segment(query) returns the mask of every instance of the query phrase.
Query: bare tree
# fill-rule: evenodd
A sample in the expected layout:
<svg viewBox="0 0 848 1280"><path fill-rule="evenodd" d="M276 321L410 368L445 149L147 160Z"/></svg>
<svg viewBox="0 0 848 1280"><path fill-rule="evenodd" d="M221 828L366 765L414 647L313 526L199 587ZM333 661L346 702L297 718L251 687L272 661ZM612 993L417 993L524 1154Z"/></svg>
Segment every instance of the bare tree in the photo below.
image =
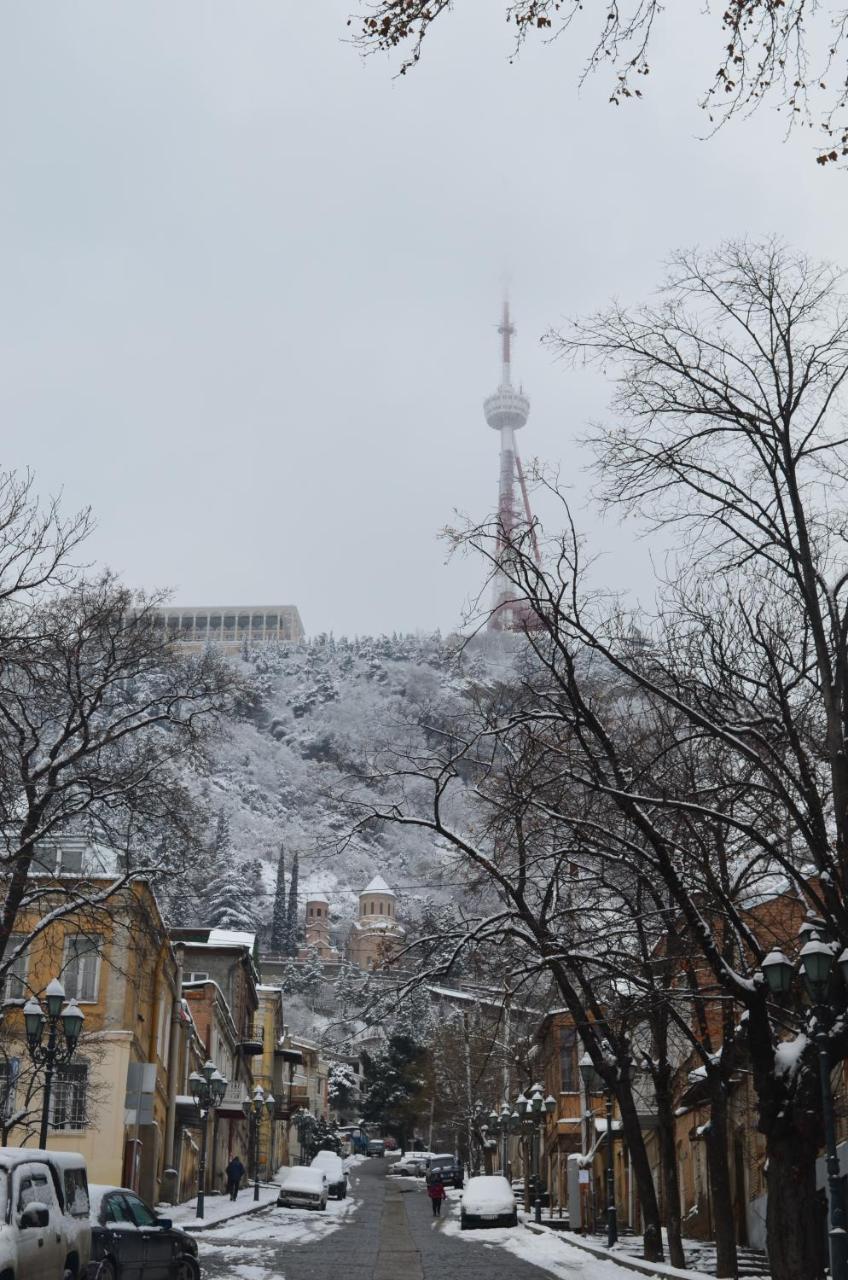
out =
<svg viewBox="0 0 848 1280"><path fill-rule="evenodd" d="M848 81L845 74L848 28L848 16L838 4L811 9L805 0L789 0L779 5L772 0L756 0L748 4L735 3L725 7L716 23L716 72L699 102L714 127L735 116L747 114L767 100L785 114L789 128L798 123L818 126L822 140L817 153L818 164L828 164L848 155ZM652 49L663 8L658 0L632 0L632 4L607 6L587 42L581 81L603 66L612 73L610 102L617 105L630 98L642 98L652 66ZM366 52L406 50L400 68L401 75L415 66L421 56L424 41L434 24L455 7L455 0L362 0L357 17L348 20L354 26L356 43ZM580 0L503 0L502 12L514 30L516 53L531 32L549 40L569 34L578 17L585 18Z"/></svg>

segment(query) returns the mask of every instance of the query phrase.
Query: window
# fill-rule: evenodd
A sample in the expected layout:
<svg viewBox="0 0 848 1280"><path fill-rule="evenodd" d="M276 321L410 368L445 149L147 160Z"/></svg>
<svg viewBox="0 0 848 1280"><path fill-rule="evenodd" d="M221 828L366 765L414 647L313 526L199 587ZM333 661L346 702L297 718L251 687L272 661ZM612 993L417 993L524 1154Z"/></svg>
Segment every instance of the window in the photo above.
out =
<svg viewBox="0 0 848 1280"><path fill-rule="evenodd" d="M20 1072L20 1058L12 1057L0 1063L0 1118L7 1122L14 1114L15 1110L16 1088L17 1082Z"/></svg>
<svg viewBox="0 0 848 1280"><path fill-rule="evenodd" d="M133 1220L137 1226L142 1227L155 1226L157 1221L155 1214L136 1196L129 1193L125 1193L124 1197L128 1205Z"/></svg>
<svg viewBox="0 0 848 1280"><path fill-rule="evenodd" d="M208 980L208 972L189 972L184 979L184 983L206 981Z"/></svg>
<svg viewBox="0 0 848 1280"><path fill-rule="evenodd" d="M571 1027L560 1028L559 1037L560 1063L560 1091L579 1093L580 1087L576 1056L577 1033L575 1028Z"/></svg>
<svg viewBox="0 0 848 1280"><path fill-rule="evenodd" d="M198 637L203 636L206 634L208 619L207 615L199 615L195 617L195 632Z"/></svg>
<svg viewBox="0 0 848 1280"><path fill-rule="evenodd" d="M26 983L27 953L24 949L16 957L5 973L2 993L4 1001L17 1001L26 999ZM18 946L25 942L25 934L11 934L7 947L7 954L13 954Z"/></svg>
<svg viewBox="0 0 848 1280"><path fill-rule="evenodd" d="M65 941L63 972L63 978L67 999L74 998L81 1002L94 1002L97 997L99 972L99 950L101 941L99 937L75 935L67 937Z"/></svg>
<svg viewBox="0 0 848 1280"><path fill-rule="evenodd" d="M58 854L58 870L60 874L80 874L82 869L84 846L83 841L74 841L73 844L64 844L59 847Z"/></svg>
<svg viewBox="0 0 848 1280"><path fill-rule="evenodd" d="M379 906L379 910L380 914L383 914L384 910L384 905L381 900Z"/></svg>
<svg viewBox="0 0 848 1280"><path fill-rule="evenodd" d="M209 621L209 628L211 634L213 632L217 635L220 631L222 620L221 615L211 615Z"/></svg>
<svg viewBox="0 0 848 1280"><path fill-rule="evenodd" d="M38 1202L50 1206L53 1202L47 1169L42 1172L33 1172L20 1178L18 1194L18 1212L22 1211L29 1203Z"/></svg>
<svg viewBox="0 0 848 1280"><path fill-rule="evenodd" d="M82 1167L66 1168L63 1172L63 1180L64 1202L66 1210L72 1216L88 1219L90 1209L86 1170Z"/></svg>
<svg viewBox="0 0 848 1280"><path fill-rule="evenodd" d="M100 1217L107 1222L124 1222L136 1225L123 1195L115 1193L105 1197Z"/></svg>
<svg viewBox="0 0 848 1280"><path fill-rule="evenodd" d="M57 1068L51 1097L50 1122L52 1128L58 1130L79 1130L86 1128L86 1101L88 1077L88 1065L84 1063L71 1063Z"/></svg>

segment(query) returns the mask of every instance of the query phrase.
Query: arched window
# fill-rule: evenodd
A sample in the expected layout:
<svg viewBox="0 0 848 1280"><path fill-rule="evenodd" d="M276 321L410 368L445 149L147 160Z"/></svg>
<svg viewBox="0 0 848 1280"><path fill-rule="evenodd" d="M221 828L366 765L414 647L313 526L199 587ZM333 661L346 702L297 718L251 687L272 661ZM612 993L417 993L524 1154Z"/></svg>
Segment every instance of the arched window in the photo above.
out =
<svg viewBox="0 0 848 1280"><path fill-rule="evenodd" d="M383 905L382 900L379 905L379 908L380 914L383 914Z"/></svg>
<svg viewBox="0 0 848 1280"><path fill-rule="evenodd" d="M308 911L309 917L312 917L313 915L313 909L311 906Z"/></svg>
<svg viewBox="0 0 848 1280"><path fill-rule="evenodd" d="M373 900L370 905L370 913L374 915L374 905Z"/></svg>

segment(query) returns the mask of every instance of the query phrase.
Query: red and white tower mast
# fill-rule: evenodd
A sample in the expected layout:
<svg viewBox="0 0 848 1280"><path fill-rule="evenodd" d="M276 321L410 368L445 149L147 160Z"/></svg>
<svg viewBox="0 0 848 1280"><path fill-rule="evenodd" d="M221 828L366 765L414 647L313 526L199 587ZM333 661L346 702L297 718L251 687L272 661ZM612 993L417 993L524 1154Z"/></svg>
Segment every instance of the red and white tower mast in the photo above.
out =
<svg viewBox="0 0 848 1280"><path fill-rule="evenodd" d="M520 535L520 524L525 520L532 541L533 555L539 559L525 481L515 439L515 432L526 424L531 404L521 388L513 388L511 378L511 340L516 330L510 320L509 301L504 299L502 319L498 329L502 342L502 371L500 384L496 392L484 401L484 413L488 426L500 433L500 453L497 556L499 568L495 571L493 602L488 625L491 630L522 630L526 624L527 609L520 604L503 568L516 535ZM520 488L520 499L516 488Z"/></svg>

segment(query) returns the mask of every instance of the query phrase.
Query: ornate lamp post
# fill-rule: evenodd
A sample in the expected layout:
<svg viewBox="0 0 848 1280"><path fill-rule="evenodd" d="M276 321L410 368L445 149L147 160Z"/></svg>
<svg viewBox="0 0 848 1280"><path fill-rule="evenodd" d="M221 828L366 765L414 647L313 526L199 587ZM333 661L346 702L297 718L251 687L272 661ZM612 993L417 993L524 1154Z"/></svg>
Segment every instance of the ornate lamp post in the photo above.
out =
<svg viewBox="0 0 848 1280"><path fill-rule="evenodd" d="M830 1219L828 1235L832 1280L848 1280L848 1239L836 1143L836 1125L830 1075L830 1059L828 1043L828 1030L832 1022L833 1010L828 1000L835 948L821 939L819 930L806 923L801 930L802 936L809 935L809 939L801 949L799 955L800 970L813 1010L812 1037L818 1056L825 1140ZM761 966L771 993L778 997L790 993L796 968L781 950L773 950L764 959ZM837 964L843 979L848 986L848 948L840 954Z"/></svg>
<svg viewBox="0 0 848 1280"><path fill-rule="evenodd" d="M529 1144L530 1152L525 1168L524 1187L525 1211L530 1211L530 1181L529 1170L533 1169L534 1189L534 1215L537 1223L541 1223L541 1130L546 1117L556 1110L556 1100L551 1096L545 1097L541 1085L535 1084L529 1091L529 1095L519 1093L511 1112L508 1104L503 1104L499 1115L494 1112L489 1116L495 1116L497 1128L504 1140L504 1170L506 1169L508 1136L510 1132L520 1132Z"/></svg>
<svg viewBox="0 0 848 1280"><path fill-rule="evenodd" d="M30 1056L35 1065L45 1067L39 1146L44 1149L47 1143L51 1095L56 1064L68 1063L75 1052L84 1022L84 1014L74 999L65 1003L65 988L57 978L48 983L45 993L46 1015L39 1000L33 997L26 1002L23 1011L27 1044ZM45 1026L49 1028L47 1046L42 1045ZM59 1043L58 1032L61 1022L64 1045Z"/></svg>
<svg viewBox="0 0 848 1280"><path fill-rule="evenodd" d="M258 1085L254 1089L252 1099L243 1103L243 1110L252 1128L252 1152L254 1176L254 1201L259 1201L259 1133L261 1117L265 1109L272 1121L275 1104L275 1100L271 1092L266 1096L262 1087Z"/></svg>
<svg viewBox="0 0 848 1280"><path fill-rule="evenodd" d="M580 1061L579 1068L588 1099L591 1094L603 1092L605 1096L607 1163L606 1174L607 1202L607 1244L610 1248L618 1240L617 1213L615 1199L615 1181L613 1159L613 1101L612 1094L595 1068L591 1058L587 1052Z"/></svg>
<svg viewBox="0 0 848 1280"><path fill-rule="evenodd" d="M192 1072L189 1077L189 1088L197 1106L201 1121L202 1133L201 1154L198 1172L198 1187L196 1217L202 1219L204 1215L204 1203L208 1132L208 1114L223 1102L228 1082L211 1060L207 1060L201 1073Z"/></svg>

